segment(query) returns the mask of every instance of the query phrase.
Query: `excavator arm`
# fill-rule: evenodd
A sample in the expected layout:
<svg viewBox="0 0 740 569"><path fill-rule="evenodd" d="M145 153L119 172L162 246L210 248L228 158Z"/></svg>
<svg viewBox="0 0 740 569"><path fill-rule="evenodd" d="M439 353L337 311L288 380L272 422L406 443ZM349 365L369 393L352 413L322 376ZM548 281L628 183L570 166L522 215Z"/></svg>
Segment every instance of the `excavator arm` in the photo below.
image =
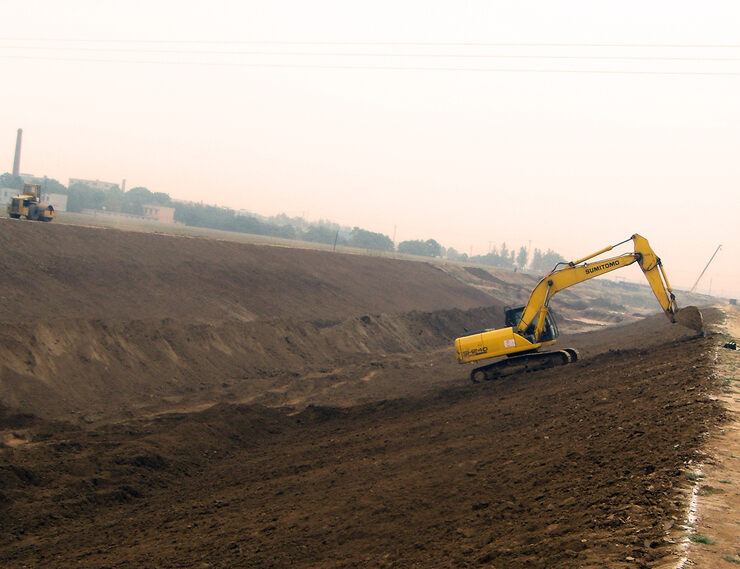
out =
<svg viewBox="0 0 740 569"><path fill-rule="evenodd" d="M536 321L535 340L540 340L545 324L550 300L557 292L584 281L625 267L637 262L645 275L658 301L671 322L675 322L677 310L675 298L660 260L644 237L634 234L631 238L634 243L634 252L590 263L588 261L613 249L629 240L607 247L576 261L571 262L561 269L557 268L539 282L532 292L522 314L521 319L516 328L519 333L523 333Z"/></svg>

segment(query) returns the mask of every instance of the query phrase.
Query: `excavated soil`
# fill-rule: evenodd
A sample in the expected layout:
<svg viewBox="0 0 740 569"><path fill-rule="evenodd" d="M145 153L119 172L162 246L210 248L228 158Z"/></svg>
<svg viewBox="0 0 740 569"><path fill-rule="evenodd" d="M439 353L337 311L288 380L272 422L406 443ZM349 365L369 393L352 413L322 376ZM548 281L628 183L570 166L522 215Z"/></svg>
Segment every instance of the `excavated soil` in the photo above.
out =
<svg viewBox="0 0 740 569"><path fill-rule="evenodd" d="M705 439L725 418L715 398L713 323L722 317L716 310L703 311L710 332L705 338L658 315L624 325L561 337L559 345L576 347L582 356L578 363L473 386L466 378L470 368L455 364L450 341L464 330L500 325L506 299L490 288L506 276L476 268L472 273L409 261L50 224L0 221L2 307L0 313L0 565L4 567L224 567L668 567L677 550L686 513L687 474L701 455ZM578 297L571 296L568 319L615 321L614 301L577 307ZM457 277L466 273L487 285Z"/></svg>

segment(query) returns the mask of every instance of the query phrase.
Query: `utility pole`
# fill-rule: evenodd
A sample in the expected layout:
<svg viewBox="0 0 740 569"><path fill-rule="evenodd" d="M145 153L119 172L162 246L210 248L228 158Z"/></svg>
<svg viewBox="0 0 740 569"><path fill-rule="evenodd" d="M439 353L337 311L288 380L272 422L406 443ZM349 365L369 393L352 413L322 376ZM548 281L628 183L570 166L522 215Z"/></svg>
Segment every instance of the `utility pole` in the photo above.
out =
<svg viewBox="0 0 740 569"><path fill-rule="evenodd" d="M722 246L720 243L716 249L697 279L693 286L689 292L689 294L693 294L700 280L713 260L721 248ZM710 285L710 294L711 292L711 283Z"/></svg>

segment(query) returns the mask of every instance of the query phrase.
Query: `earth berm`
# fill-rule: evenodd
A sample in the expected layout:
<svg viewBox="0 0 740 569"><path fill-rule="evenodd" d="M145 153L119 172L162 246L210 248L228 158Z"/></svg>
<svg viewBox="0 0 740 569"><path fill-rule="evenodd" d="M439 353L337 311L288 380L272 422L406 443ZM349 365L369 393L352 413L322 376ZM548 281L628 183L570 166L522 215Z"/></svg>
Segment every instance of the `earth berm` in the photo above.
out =
<svg viewBox="0 0 740 569"><path fill-rule="evenodd" d="M640 567L670 567L683 539L688 472L702 457L705 441L728 418L715 397L713 325L724 317L716 308L703 310L711 332L704 338L657 315L638 320L628 308L624 324L561 337L560 345L577 347L583 357L575 364L474 386L467 379L468 368L455 365L450 341L463 330L500 325L506 298L496 295L495 282L456 268L409 261L50 224L43 226L0 220L2 306L0 411L0 563L4 567ZM571 329L595 320L592 303L580 307L574 295L566 298ZM615 307L607 301L600 314L603 322L615 322ZM510 278L492 269L491 279Z"/></svg>

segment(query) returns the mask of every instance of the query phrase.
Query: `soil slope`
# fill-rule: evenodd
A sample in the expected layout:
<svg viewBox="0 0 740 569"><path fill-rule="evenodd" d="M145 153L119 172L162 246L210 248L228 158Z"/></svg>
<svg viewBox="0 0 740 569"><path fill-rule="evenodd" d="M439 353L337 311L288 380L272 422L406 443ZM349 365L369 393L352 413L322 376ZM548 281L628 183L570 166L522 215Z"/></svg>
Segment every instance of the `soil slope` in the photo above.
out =
<svg viewBox="0 0 740 569"><path fill-rule="evenodd" d="M469 308L491 304L492 297L447 275L428 263L400 261L372 256L333 254L329 252L254 245L206 239L57 224L35 224L0 218L0 292L0 322L69 319L139 320L172 318L188 322L209 322L285 318L308 320L333 320L368 313L397 313L419 310L430 311L451 308Z"/></svg>
<svg viewBox="0 0 740 569"><path fill-rule="evenodd" d="M223 399L243 401L261 394L267 381L276 390L288 380L313 372L326 373L345 366L356 355L397 353L447 345L464 328L480 328L500 323L503 305L494 298L427 263L317 251L67 225L28 223L0 218L0 245L5 254L0 258L0 402L53 419L78 414L86 420L131 416L140 412L187 407ZM467 313L470 308L483 306L488 309ZM429 311L439 311L439 316L424 315Z"/></svg>
<svg viewBox="0 0 740 569"><path fill-rule="evenodd" d="M463 330L500 325L505 298L495 296L496 289L515 297L515 279L498 273L439 268L426 263L79 227L0 220L2 306L0 313L0 546L2 567L506 567L661 567L676 551L686 511L687 476L707 437L725 418L715 398L714 337L701 338L658 315L635 323L561 338L560 345L577 347L583 357L575 364L474 386L466 379L470 368L455 364L450 341ZM617 308L606 298L599 320ZM583 310L594 311L598 303L585 302ZM578 296L566 299L576 310ZM707 310L709 322L721 316Z"/></svg>
<svg viewBox="0 0 740 569"><path fill-rule="evenodd" d="M8 538L0 547L4 567L563 567L653 567L677 549L671 530L682 524L686 505L677 490L687 485L687 470L706 434L721 417L721 411L707 395L713 388L710 340L673 340L656 349L611 351L569 366L481 385L463 384L422 397L380 402L351 408L308 407L298 414L264 407L223 405L201 412L89 429L46 422L26 416L6 416L2 421L33 442L5 450L0 456L2 531ZM428 366L399 366L392 375L396 382L421 383L439 371Z"/></svg>

